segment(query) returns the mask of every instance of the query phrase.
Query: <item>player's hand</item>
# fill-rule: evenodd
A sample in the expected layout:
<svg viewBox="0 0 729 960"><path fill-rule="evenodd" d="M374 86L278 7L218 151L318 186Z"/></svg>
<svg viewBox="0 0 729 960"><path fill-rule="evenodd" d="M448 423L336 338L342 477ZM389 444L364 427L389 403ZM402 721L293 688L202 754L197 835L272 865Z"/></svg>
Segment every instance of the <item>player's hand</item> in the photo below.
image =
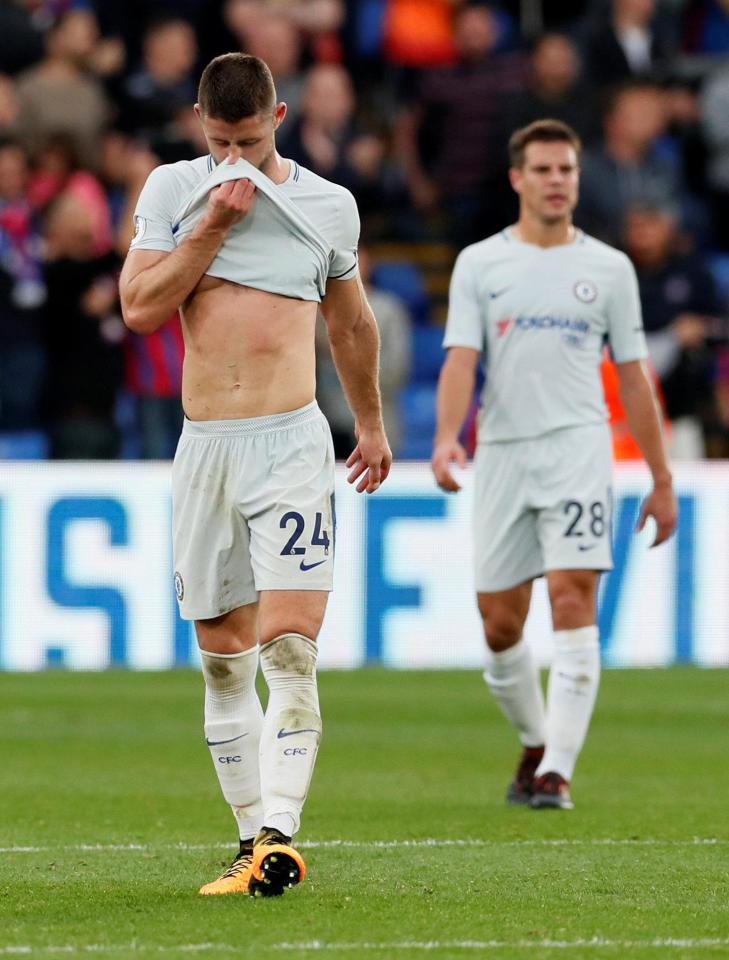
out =
<svg viewBox="0 0 729 960"><path fill-rule="evenodd" d="M650 547L654 547L666 541L675 530L678 516L677 502L671 484L665 484L654 488L650 495L644 500L636 530L642 531L649 516L654 518L656 525L656 536Z"/></svg>
<svg viewBox="0 0 729 960"><path fill-rule="evenodd" d="M366 492L370 494L376 491L388 476L392 462L392 455L383 427L372 429L356 428L357 444L354 450L347 460L345 465L351 469L347 479L348 483L353 484L359 479L356 488L357 493Z"/></svg>
<svg viewBox="0 0 729 960"><path fill-rule="evenodd" d="M242 179L226 181L211 191L208 200L205 218L206 225L211 229L227 230L246 215L252 207L255 199L256 187L247 177Z"/></svg>
<svg viewBox="0 0 729 960"><path fill-rule="evenodd" d="M457 492L462 488L455 479L450 468L452 463L456 463L464 470L467 463L467 455L463 446L457 440L436 442L431 462L431 467L437 483L440 488L446 492Z"/></svg>

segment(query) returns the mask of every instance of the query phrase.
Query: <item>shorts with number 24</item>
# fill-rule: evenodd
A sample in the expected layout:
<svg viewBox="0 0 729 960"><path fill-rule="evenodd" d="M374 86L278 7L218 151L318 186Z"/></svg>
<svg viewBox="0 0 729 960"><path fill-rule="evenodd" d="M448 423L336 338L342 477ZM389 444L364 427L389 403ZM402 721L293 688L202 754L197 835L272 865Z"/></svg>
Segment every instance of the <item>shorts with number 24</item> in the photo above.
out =
<svg viewBox="0 0 729 960"><path fill-rule="evenodd" d="M239 420L185 421L173 467L173 542L175 590L183 619L208 619L255 601L262 590L332 590L334 549L334 457L330 429L315 401L303 408L283 414Z"/></svg>

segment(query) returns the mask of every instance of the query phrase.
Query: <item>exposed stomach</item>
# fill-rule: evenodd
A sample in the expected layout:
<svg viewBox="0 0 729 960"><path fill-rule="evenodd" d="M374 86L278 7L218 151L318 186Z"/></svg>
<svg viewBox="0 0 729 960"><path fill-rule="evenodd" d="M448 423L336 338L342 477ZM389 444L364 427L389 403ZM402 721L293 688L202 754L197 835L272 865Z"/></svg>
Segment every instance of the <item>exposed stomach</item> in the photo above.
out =
<svg viewBox="0 0 729 960"><path fill-rule="evenodd" d="M314 334L317 311L316 302L297 300L205 276L181 310L185 349L182 386L182 401L186 416L192 420L237 419L281 413L296 409L312 401L315 393L315 367Z"/></svg>

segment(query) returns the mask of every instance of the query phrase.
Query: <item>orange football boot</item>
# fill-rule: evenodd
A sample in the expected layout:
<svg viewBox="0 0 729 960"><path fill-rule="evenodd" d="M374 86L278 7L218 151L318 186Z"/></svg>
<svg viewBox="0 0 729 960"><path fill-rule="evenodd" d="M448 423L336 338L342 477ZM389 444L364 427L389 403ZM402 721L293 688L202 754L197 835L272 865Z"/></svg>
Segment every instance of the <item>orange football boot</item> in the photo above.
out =
<svg viewBox="0 0 729 960"><path fill-rule="evenodd" d="M258 897L280 896L288 888L293 887L304 880L306 873L306 865L301 855L291 844L291 838L285 836L276 830L264 827L255 838L254 843L250 879L248 889L251 896Z"/></svg>

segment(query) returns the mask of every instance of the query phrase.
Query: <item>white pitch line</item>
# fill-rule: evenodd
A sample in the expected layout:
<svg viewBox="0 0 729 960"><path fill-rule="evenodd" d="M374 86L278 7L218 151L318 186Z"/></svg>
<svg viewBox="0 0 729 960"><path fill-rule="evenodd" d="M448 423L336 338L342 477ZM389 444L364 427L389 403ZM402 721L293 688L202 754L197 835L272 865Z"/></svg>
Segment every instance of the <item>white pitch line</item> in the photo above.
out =
<svg viewBox="0 0 729 960"><path fill-rule="evenodd" d="M649 940L616 940L596 937L591 939L561 940L529 940L525 939L513 941L490 940L484 941L408 941L389 943L363 942L359 943L328 943L319 941L274 944L273 949L287 951L313 952L322 951L402 951L406 950L423 951L453 950L526 949L532 948L562 950L578 948L601 948L624 949L649 948L715 948L729 945L729 938L706 938L702 939L680 938L656 938Z"/></svg>
<svg viewBox="0 0 729 960"><path fill-rule="evenodd" d="M344 952L363 951L396 953L402 951L435 952L442 950L475 951L514 949L533 949L562 951L576 949L711 949L729 946L729 938L658 938L639 940L624 940L596 937L589 939L561 940L544 939L540 940L521 939L512 941L494 940L373 942L330 942L320 941L272 943L268 949L285 952ZM19 945L0 946L0 956L26 956L54 954L80 955L118 953L130 954L203 953L213 951L241 955L241 945L220 943L183 944L168 946L133 942L124 944L74 944L41 946Z"/></svg>
<svg viewBox="0 0 729 960"><path fill-rule="evenodd" d="M729 843L729 839L712 837L708 838L695 837L682 839L640 838L597 838L587 839L573 838L499 839L443 839L431 838L407 840L386 840L358 841L342 839L301 841L297 846L302 849L398 849L443 848L554 847L577 847L624 846L628 847L657 846L675 847L692 846L717 846ZM226 843L191 844L180 842L164 844L83 844L56 846L20 846L0 847L0 854L78 852L82 853L107 852L194 851L217 849L233 849L234 844Z"/></svg>

